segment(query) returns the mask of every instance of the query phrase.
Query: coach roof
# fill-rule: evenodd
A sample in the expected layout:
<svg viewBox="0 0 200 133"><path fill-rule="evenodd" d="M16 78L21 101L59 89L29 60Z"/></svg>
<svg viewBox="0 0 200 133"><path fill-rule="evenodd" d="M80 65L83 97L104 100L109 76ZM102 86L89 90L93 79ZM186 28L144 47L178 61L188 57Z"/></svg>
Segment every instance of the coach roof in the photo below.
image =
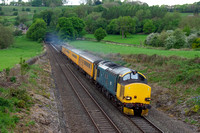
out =
<svg viewBox="0 0 200 133"><path fill-rule="evenodd" d="M99 61L104 60L102 58L95 56L92 54L85 52L81 53L79 55L84 58L93 63Z"/></svg>

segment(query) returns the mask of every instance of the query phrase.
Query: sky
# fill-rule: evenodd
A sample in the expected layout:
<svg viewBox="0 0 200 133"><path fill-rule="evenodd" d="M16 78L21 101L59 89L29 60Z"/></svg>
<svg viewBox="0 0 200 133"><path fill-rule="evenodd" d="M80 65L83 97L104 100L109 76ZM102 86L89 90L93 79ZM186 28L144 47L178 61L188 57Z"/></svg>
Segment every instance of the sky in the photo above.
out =
<svg viewBox="0 0 200 133"><path fill-rule="evenodd" d="M156 5L164 5L162 4L167 5L174 5L181 4L179 5L186 4L192 4L192 3L200 1L200 0L141 0L139 1L147 3L149 6ZM69 0L68 5L78 5L83 2L80 2L85 0ZM14 0L6 0L6 2L12 1ZM27 0L22 0L25 1L29 1ZM19 0L15 0L13 1L17 1ZM1 0L0 0L0 4L1 2ZM132 0L135 1L137 0Z"/></svg>

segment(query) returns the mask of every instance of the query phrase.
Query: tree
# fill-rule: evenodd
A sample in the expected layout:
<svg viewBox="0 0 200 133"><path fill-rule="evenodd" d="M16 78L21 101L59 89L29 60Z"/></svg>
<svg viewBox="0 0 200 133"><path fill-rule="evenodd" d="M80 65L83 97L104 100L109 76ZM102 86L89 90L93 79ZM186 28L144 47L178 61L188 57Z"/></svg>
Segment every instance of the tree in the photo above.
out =
<svg viewBox="0 0 200 133"><path fill-rule="evenodd" d="M31 2L32 6L37 6L35 7L42 6L42 0L34 0Z"/></svg>
<svg viewBox="0 0 200 133"><path fill-rule="evenodd" d="M103 39L105 39L103 38L107 36L107 35L106 31L104 29L100 28L96 30L94 34L95 37L97 41L101 41Z"/></svg>
<svg viewBox="0 0 200 133"><path fill-rule="evenodd" d="M68 39L72 40L78 37L81 37L82 36L84 32L85 24L83 20L77 17L71 17L69 18L63 17L59 18L58 21L57 28L56 28L59 33L60 38L66 40L64 39Z"/></svg>
<svg viewBox="0 0 200 133"><path fill-rule="evenodd" d="M56 28L59 33L58 33L61 39L65 40L68 39L72 40L75 39L75 30L72 23L70 19L65 17L62 17L58 19L58 21L57 28Z"/></svg>
<svg viewBox="0 0 200 133"><path fill-rule="evenodd" d="M106 29L108 34L120 34L119 25L118 27L117 19L115 19L111 20L111 21L107 27Z"/></svg>
<svg viewBox="0 0 200 133"><path fill-rule="evenodd" d="M168 12L164 17L162 21L163 21L164 29L167 30L173 30L177 28L181 19L181 17L179 13L170 13Z"/></svg>
<svg viewBox="0 0 200 133"><path fill-rule="evenodd" d="M38 41L43 40L46 33L46 29L47 29L46 25L47 25L43 19L36 19L35 21L29 28L26 35L28 39L29 38L33 40Z"/></svg>
<svg viewBox="0 0 200 133"><path fill-rule="evenodd" d="M148 19L148 21L147 19L143 27L143 32L147 34L154 32L156 28L154 25L152 20Z"/></svg>
<svg viewBox="0 0 200 133"><path fill-rule="evenodd" d="M3 25L0 24L0 30L1 28L0 33L0 49L2 49L6 48L12 44L13 42L13 37L11 29L8 28L3 26Z"/></svg>
<svg viewBox="0 0 200 133"><path fill-rule="evenodd" d="M116 20L118 20L118 24L120 31L122 35L122 38L124 38L124 35L126 39L128 33L134 33L135 32L135 28L136 22L133 20L135 19L133 19L129 16L123 16L125 17L120 17Z"/></svg>
<svg viewBox="0 0 200 133"><path fill-rule="evenodd" d="M77 17L71 17L69 18L72 23L73 27L75 31L75 37L81 37L83 35L84 27L85 29L85 24L83 20Z"/></svg>

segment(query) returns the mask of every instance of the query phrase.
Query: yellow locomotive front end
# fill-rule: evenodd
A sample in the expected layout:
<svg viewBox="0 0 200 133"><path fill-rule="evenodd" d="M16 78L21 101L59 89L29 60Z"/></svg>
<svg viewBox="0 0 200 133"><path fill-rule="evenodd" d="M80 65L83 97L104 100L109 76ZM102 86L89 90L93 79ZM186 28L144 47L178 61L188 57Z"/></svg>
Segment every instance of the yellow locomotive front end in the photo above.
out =
<svg viewBox="0 0 200 133"><path fill-rule="evenodd" d="M129 73L124 75L119 78L120 79L118 84L117 87L117 97L119 101L120 99L120 104L122 112L128 115L140 115L145 116L143 115L148 115L148 109L152 108L151 107L150 105L151 95L151 88L150 86L146 84L146 77L143 75L139 73Z"/></svg>

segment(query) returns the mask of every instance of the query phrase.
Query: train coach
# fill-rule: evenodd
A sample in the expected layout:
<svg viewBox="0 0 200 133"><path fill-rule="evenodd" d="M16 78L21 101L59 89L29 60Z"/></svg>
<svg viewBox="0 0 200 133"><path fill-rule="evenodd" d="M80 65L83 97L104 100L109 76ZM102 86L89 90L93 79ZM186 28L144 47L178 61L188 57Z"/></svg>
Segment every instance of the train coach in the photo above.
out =
<svg viewBox="0 0 200 133"><path fill-rule="evenodd" d="M119 109L124 113L128 115L133 115L137 114L142 115L146 115L148 114L148 110L152 107L150 105L151 95L151 88L148 84L147 86L147 81L146 77L142 74L136 71L116 64L110 61L105 61L100 58L81 50L76 49L69 46L65 46L63 45L61 49L61 52L65 55L75 64L90 77L107 97L118 106Z"/></svg>
<svg viewBox="0 0 200 133"><path fill-rule="evenodd" d="M75 49L69 46L62 46L62 53L64 54L77 65L89 76L89 78L93 79L95 77L97 65L101 60L102 62L102 59L93 55L88 53L81 50Z"/></svg>

